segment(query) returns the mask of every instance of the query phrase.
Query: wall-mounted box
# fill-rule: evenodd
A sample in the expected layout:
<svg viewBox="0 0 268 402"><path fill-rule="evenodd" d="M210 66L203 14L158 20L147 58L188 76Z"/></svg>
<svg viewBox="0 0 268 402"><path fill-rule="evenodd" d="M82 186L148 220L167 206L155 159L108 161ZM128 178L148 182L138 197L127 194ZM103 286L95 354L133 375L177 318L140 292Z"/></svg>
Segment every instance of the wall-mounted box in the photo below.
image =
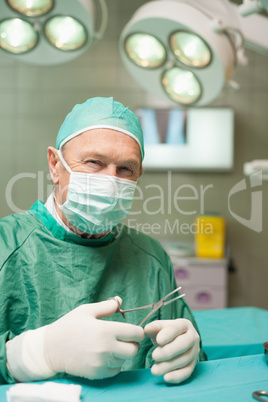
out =
<svg viewBox="0 0 268 402"><path fill-rule="evenodd" d="M234 111L230 108L220 108L160 109L139 108L135 111L139 118L144 132L145 154L143 165L147 170L156 170L175 169L185 171L230 171L233 167L234 121Z"/></svg>

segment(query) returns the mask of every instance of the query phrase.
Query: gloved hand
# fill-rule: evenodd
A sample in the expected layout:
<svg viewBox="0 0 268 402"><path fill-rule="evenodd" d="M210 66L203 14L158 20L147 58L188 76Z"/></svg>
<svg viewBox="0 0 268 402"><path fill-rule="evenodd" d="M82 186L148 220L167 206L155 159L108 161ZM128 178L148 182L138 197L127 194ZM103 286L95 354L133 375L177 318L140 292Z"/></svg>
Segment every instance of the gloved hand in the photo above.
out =
<svg viewBox="0 0 268 402"><path fill-rule="evenodd" d="M118 303L113 299L98 303L81 305L55 322L47 326L44 337L44 353L46 361L50 368L56 373L63 372L73 375L80 376L92 379L111 377L119 373L122 365L126 359L135 356L139 348L139 342L144 339L144 334L143 329L132 324L101 320L98 318L110 316L115 313L118 307ZM121 305L122 300L119 297Z"/></svg>
<svg viewBox="0 0 268 402"><path fill-rule="evenodd" d="M169 383L179 383L187 379L192 373L197 363L200 349L200 338L191 321L184 319L176 319L174 320L166 320L154 321L146 325L144 329L145 334L149 336L156 348L153 352L152 357L156 362L151 369L152 374L158 376L164 375L164 380Z"/></svg>
<svg viewBox="0 0 268 402"><path fill-rule="evenodd" d="M7 367L10 374L19 382L26 382L46 379L62 372L91 379L111 377L120 372L121 367L125 360L136 355L139 348L139 342L144 339L144 332L142 328L132 324L101 320L98 318L111 316L118 310L118 302L113 299L102 302L82 305L50 324L34 330L29 330L6 342ZM122 300L116 297L121 306Z"/></svg>

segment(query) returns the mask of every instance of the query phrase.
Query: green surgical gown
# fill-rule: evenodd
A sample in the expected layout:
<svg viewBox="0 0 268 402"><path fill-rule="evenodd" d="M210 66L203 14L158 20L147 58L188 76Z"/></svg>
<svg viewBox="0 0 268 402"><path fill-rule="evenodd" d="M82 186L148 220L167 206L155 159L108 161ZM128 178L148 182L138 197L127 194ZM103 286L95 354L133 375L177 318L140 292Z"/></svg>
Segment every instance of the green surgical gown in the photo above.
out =
<svg viewBox="0 0 268 402"><path fill-rule="evenodd" d="M81 304L99 302L119 294L123 301L122 308L127 309L149 304L157 301L176 287L171 263L168 256L157 241L120 223L108 236L98 240L81 238L68 232L55 221L42 202L37 201L29 211L9 216L0 220L0 383L10 383L14 381L7 371L6 364L5 342L26 330L37 328L53 322ZM157 311L149 320L163 319L188 318L196 326L192 313L183 298ZM151 366L153 347L149 338L145 337L136 356L124 363L122 370L132 370ZM105 319L139 324L148 312L148 310L129 312L124 319L119 312ZM199 360L204 360L206 355L201 351Z"/></svg>

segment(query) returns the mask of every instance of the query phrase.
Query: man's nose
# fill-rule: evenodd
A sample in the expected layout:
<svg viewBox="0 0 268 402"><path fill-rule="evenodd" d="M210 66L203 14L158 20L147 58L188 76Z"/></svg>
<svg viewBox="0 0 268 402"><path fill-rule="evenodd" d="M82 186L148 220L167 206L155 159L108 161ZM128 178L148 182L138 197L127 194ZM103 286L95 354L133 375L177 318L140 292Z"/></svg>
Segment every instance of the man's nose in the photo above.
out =
<svg viewBox="0 0 268 402"><path fill-rule="evenodd" d="M117 167L113 165L108 165L103 172L103 174L113 176L117 176Z"/></svg>

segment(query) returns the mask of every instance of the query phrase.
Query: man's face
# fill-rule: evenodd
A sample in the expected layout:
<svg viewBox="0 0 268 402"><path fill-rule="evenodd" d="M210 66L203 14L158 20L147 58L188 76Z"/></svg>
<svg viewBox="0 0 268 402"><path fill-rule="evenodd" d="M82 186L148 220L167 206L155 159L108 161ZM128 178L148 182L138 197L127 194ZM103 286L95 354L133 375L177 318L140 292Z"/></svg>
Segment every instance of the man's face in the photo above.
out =
<svg viewBox="0 0 268 402"><path fill-rule="evenodd" d="M137 181L142 173L141 158L140 148L137 142L131 137L118 131L107 129L94 129L77 136L65 144L62 152L64 158L72 171L95 174L116 176L122 178ZM66 200L70 175L59 160L55 165L57 180L53 182L58 185L56 194L58 202L62 205Z"/></svg>

